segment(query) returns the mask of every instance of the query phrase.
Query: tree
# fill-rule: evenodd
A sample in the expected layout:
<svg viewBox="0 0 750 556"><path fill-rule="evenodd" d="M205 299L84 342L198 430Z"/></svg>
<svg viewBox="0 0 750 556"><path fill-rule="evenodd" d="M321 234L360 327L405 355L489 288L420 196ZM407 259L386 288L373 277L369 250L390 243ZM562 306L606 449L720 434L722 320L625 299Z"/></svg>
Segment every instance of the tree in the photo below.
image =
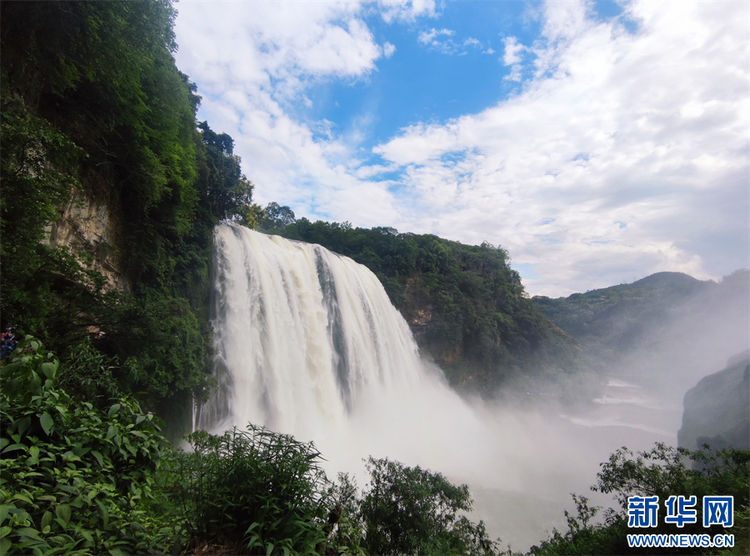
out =
<svg viewBox="0 0 750 556"><path fill-rule="evenodd" d="M233 139L225 133L218 134L211 130L206 121L198 124L205 149L205 165L202 172L203 192L203 202L209 206L211 214L214 220L233 220L253 227L261 209L252 203L252 197L253 185L241 171L241 158L233 153L234 143Z"/></svg>
<svg viewBox="0 0 750 556"><path fill-rule="evenodd" d="M493 554L497 549L496 544L487 537L483 522L476 525L460 513L470 511L473 503L467 485L454 486L443 475L416 467L407 467L398 462L370 457L366 464L370 477L369 490L365 493L360 509L366 532L364 547L369 554Z"/></svg>
<svg viewBox="0 0 750 556"><path fill-rule="evenodd" d="M609 460L601 465L597 483L592 490L615 495L620 509L609 509L604 512L604 521L597 523L593 519L602 509L598 507L591 507L585 497L573 496L578 511L575 517L565 512L569 530L563 534L555 530L549 539L531 548L530 554L538 556L588 554L615 555L652 553L653 549L628 547L627 533L642 532L657 534L697 534L714 533L733 534L736 542L734 550L718 551L714 548L692 547L688 549L671 549L674 553L693 554L712 554L716 553L747 554L750 548L750 451L730 449L713 453L709 450L693 451L657 443L653 449L635 454L626 448L622 448L610 456ZM661 520L657 526L646 531L628 529L628 498L632 496L657 496L662 509L670 496L695 496L699 502L705 495L734 496L735 525L730 529L713 525L710 531L702 527L702 504L696 504L697 522L693 524L687 523L681 528Z"/></svg>
<svg viewBox="0 0 750 556"><path fill-rule="evenodd" d="M265 231L279 231L296 222L295 213L287 206L282 206L275 202L270 202L263 210L263 216L259 224L260 228Z"/></svg>
<svg viewBox="0 0 750 556"><path fill-rule="evenodd" d="M327 513L325 496L328 485L325 475L318 465L320 455L312 444L299 442L289 435L278 434L259 426L249 425L246 430L234 429L218 436L199 431L188 436L192 451L184 456L179 467L180 487L194 535L198 539L222 544L239 551L250 550L271 553L312 554L326 539L322 529Z"/></svg>

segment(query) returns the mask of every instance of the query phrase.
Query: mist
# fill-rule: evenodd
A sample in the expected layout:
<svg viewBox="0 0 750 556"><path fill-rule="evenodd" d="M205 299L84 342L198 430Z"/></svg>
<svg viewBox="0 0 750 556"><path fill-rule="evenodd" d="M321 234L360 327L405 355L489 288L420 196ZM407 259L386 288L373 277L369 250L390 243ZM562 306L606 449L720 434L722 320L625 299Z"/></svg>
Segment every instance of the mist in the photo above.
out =
<svg viewBox="0 0 750 556"><path fill-rule="evenodd" d="M361 489L367 482L363 460L369 456L387 458L442 473L452 482L469 484L476 503L472 518L484 520L492 537L523 552L546 538L553 528L565 529L564 508L572 508L571 492L590 496L595 503L609 505L610 498L589 493L600 464L622 445L634 450L648 450L656 441L675 445L682 414L681 397L701 376L720 370L731 355L747 346L748 315L741 319L741 304L725 294L709 296L659 319L659 330L646 328L648 344L641 342L614 366L612 356L586 379L593 381L596 398L570 405L542 388L506 391L492 400L459 393L449 387L440 369L422 359L407 324L391 303L377 278L363 266L316 246L263 235L232 224L217 227L214 237L216 287L213 322L217 356L215 372L219 387L197 417L199 426L215 433L252 422L315 444L324 459L323 466L331 480L340 472L352 473Z"/></svg>

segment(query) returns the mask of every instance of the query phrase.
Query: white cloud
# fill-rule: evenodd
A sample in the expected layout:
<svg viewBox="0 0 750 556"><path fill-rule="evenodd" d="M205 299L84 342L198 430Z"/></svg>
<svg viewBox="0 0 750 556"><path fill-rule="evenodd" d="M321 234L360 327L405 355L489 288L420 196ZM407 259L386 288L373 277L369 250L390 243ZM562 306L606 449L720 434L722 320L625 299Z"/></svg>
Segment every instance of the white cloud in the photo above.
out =
<svg viewBox="0 0 750 556"><path fill-rule="evenodd" d="M443 124L414 124L376 150L385 160L405 167L405 183L420 197L422 216L413 228L478 243L484 240L504 244L518 264L533 265L540 279L526 282L532 293L563 294L630 280L661 270L685 271L699 278L717 277L747 263L748 205L748 132L750 105L748 94L748 27L745 7L738 4L638 2L629 6L629 15L640 22L638 34L623 33L612 23L585 20L585 4L548 2L543 40L535 46L539 75L520 94L481 113L464 116ZM505 63L518 65L520 45L512 37L506 40ZM706 235L721 243L733 255L724 261L715 258ZM554 218L554 223L536 224L545 218Z"/></svg>
<svg viewBox="0 0 750 556"><path fill-rule="evenodd" d="M468 54L467 47L476 48L481 48L481 42L477 39L473 37L468 37L461 41L453 38L456 34L454 30L444 28L440 29L431 28L429 31L423 31L418 34L418 42L429 49L441 52L441 53L450 55L457 54L461 56Z"/></svg>
<svg viewBox="0 0 750 556"><path fill-rule="evenodd" d="M682 270L700 278L718 277L747 264L750 100L748 90L750 52L746 6L735 2L679 3L636 1L627 4L621 19L602 23L586 17L587 2L547 2L541 12L543 35L525 47L512 37L506 38L503 62L511 67L512 80L531 76L515 95L482 112L447 121L414 124L375 149L384 162L363 166L359 143L371 120L367 114L349 130L338 130L329 122L307 122L294 115L296 103L307 103L307 86L324 79L366 79L381 58L392 56L396 48L387 42L379 46L362 18L366 10L379 10L386 22L435 15L435 2L384 1L362 4L356 2L194 3L184 0L178 6L178 66L198 83L205 115L214 129L233 135L247 175L257 183L256 200L263 203L274 200L291 205L298 215L351 221L360 226L390 225L405 231L434 233L469 243L503 244L517 263L534 269L538 279L525 281L530 292L560 295L635 279L660 270ZM432 28L418 39L426 47L455 49L452 30ZM637 33L628 32L620 22L625 18L638 23Z"/></svg>
<svg viewBox="0 0 750 556"><path fill-rule="evenodd" d="M378 0L377 5L384 20L390 23L396 20L413 21L418 17L423 17L427 16L432 17L436 16L434 0Z"/></svg>
<svg viewBox="0 0 750 556"><path fill-rule="evenodd" d="M505 51L503 61L506 66L511 66L520 63L522 59L520 53L527 49L523 45L518 43L516 37L507 37L504 39Z"/></svg>
<svg viewBox="0 0 750 556"><path fill-rule="evenodd" d="M424 45L436 47L440 45L440 41L441 37L451 37L456 33L452 30L446 29L437 29L433 28L429 31L424 31L419 33L418 41Z"/></svg>
<svg viewBox="0 0 750 556"><path fill-rule="evenodd" d="M292 205L299 215L327 215L338 218L344 213L344 202L369 207L371 226L384 221L394 210L385 185L368 183L358 179L350 167L367 121L367 116L355 121L351 130L342 135L328 122L309 122L298 119L293 113L296 105L312 106L312 101L305 94L309 84L326 79L360 79L373 71L378 58L394 55L395 46L389 43L379 47L361 16L366 6L353 2L336 3L331 2L217 3L182 1L178 6L176 29L180 48L177 54L178 66L199 84L199 92L203 96L201 114L215 130L229 133L235 140L235 152L242 157L244 172L256 183L255 200L264 203L274 200ZM430 2L383 2L388 15L407 19L432 10Z"/></svg>

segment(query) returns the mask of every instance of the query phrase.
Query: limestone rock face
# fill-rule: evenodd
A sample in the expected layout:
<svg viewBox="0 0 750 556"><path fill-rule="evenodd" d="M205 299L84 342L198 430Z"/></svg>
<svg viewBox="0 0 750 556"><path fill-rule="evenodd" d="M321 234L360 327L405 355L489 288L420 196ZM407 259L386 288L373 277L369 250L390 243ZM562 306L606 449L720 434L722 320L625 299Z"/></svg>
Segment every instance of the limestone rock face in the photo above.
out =
<svg viewBox="0 0 750 556"><path fill-rule="evenodd" d="M131 290L130 284L118 267L117 232L117 224L108 205L92 200L80 190L72 189L70 199L61 209L61 216L59 220L48 227L47 244L51 247L69 247L88 268L98 271L105 277L109 288L127 292Z"/></svg>
<svg viewBox="0 0 750 556"><path fill-rule="evenodd" d="M678 433L678 446L694 450L707 443L713 449L732 447L743 449L750 449L750 349L730 359L725 369L705 377L685 395L682 427Z"/></svg>

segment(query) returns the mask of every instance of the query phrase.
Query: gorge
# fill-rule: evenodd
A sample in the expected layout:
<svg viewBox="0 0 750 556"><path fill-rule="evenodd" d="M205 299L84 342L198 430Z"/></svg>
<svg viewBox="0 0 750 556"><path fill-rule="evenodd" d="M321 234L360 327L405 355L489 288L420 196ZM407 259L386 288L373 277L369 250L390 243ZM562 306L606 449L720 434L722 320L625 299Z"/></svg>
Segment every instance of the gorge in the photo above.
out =
<svg viewBox="0 0 750 556"><path fill-rule="evenodd" d="M560 402L560 397L531 392L495 397L459 394L448 385L440 369L423 360L406 321L391 304L380 282L366 267L317 245L266 235L232 224L222 224L214 230L214 270L213 331L217 388L196 415L194 427L220 433L229 428L254 423L313 442L324 455L329 476L344 470L361 476L363 458L385 456L445 473L452 481L469 484L475 499L475 518L485 520L491 533L517 549L525 549L553 528L565 525L560 508L570 506L570 492L586 493L601 461L622 445L645 451L656 441L674 445L682 408L646 384L601 374L600 395L591 403L573 407ZM597 496L597 503L610 504L608 496Z"/></svg>

